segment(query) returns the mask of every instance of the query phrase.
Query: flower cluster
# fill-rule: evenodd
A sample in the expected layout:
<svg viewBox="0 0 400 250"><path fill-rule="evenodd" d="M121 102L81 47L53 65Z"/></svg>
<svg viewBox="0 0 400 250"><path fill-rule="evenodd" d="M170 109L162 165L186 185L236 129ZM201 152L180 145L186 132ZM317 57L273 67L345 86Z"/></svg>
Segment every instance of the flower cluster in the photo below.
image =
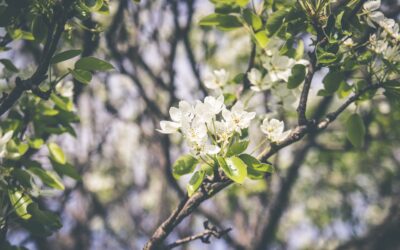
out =
<svg viewBox="0 0 400 250"><path fill-rule="evenodd" d="M207 74L204 80L204 84L207 88L215 90L219 90L223 88L227 83L229 79L229 75L225 69L218 69L220 70L215 70L211 73Z"/></svg>
<svg viewBox="0 0 400 250"><path fill-rule="evenodd" d="M226 149L234 135L240 135L242 131L250 126L250 121L256 116L255 112L248 112L244 110L244 105L239 101L229 110L224 103L224 98L222 95L216 98L212 96L207 96L203 102L197 101L194 106L185 101L180 102L178 108L172 106L169 110L171 121L161 121L160 124L161 129L157 131L165 134L180 133L184 136L186 142L189 146L193 155L200 156L205 154L214 155L220 152L226 152Z"/></svg>
<svg viewBox="0 0 400 250"><path fill-rule="evenodd" d="M378 37L374 34L370 36L369 43L369 49L370 49L377 54L381 54L384 59L390 62L400 62L399 44L400 40L399 26L395 20L385 17L379 9L381 4L381 0L375 0L373 1L368 1L363 5L364 13L366 16L366 21L369 26L373 28L377 28L378 27L382 29L382 31Z"/></svg>

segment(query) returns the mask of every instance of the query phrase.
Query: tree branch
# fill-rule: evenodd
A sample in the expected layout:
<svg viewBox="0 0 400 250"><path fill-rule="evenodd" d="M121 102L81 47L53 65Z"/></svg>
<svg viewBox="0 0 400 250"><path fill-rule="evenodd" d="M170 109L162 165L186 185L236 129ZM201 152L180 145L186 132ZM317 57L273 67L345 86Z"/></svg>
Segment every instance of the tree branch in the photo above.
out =
<svg viewBox="0 0 400 250"><path fill-rule="evenodd" d="M69 8L74 1L68 0L69 1L64 1L63 5L56 8L52 25L49 30L49 32L44 49L40 63L35 72L31 77L25 80L20 80L16 81L16 85L9 95L5 99L0 106L0 116L7 112L19 99L26 90L31 90L35 92L40 93L38 87L43 81L46 77L47 70L50 64L50 61L56 50L59 41L64 30L65 24L69 17Z"/></svg>
<svg viewBox="0 0 400 250"><path fill-rule="evenodd" d="M223 177L221 181L211 183L207 193L203 190L194 194L190 199L186 196L166 221L159 226L144 248L146 250L157 249L161 244L177 225L179 225L181 221L189 215L205 200L209 199L223 189L233 183L230 179ZM357 100L361 96L368 91L380 88L382 84L376 84L372 85L369 85L352 96L335 111L327 115L326 118L318 123L314 121L305 125L298 125L286 139L274 145L263 153L262 161L265 161L281 149L298 141L308 133L313 132L317 132L326 128L330 123L336 119L338 115L344 111L349 105Z"/></svg>
<svg viewBox="0 0 400 250"><path fill-rule="evenodd" d="M205 229L206 230L201 233L191 236L178 240L171 244L170 244L165 248L169 249L173 249L174 248L190 242L193 241L200 239L203 243L209 244L210 242L210 238L213 236L218 239L219 239L231 231L232 229L230 228L222 230L218 230L214 225L210 227L208 221L205 221L204 224Z"/></svg>

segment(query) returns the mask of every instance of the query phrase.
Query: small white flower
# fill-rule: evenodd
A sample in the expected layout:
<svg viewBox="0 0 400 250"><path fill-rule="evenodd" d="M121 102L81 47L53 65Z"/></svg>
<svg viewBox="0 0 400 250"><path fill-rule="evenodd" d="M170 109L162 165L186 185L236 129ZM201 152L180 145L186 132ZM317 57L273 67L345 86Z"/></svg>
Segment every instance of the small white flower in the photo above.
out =
<svg viewBox="0 0 400 250"><path fill-rule="evenodd" d="M268 74L265 76L263 78L261 73L258 69L254 68L253 67L247 75L250 82L252 84L251 89L254 91L258 92L266 90L270 88L271 88L273 82Z"/></svg>
<svg viewBox="0 0 400 250"><path fill-rule="evenodd" d="M289 134L291 132L289 131L284 132L284 125L283 121L280 121L276 119L271 119L265 118L267 119L264 119L262 124L261 127L262 132L266 134L268 139L272 142L278 142L285 139Z"/></svg>
<svg viewBox="0 0 400 250"><path fill-rule="evenodd" d="M254 112L248 112L244 111L244 105L239 100L232 108L230 111L226 109L222 111L222 115L225 121L232 130L233 131L237 131L235 132L241 133L241 130L249 127L250 123L251 120L255 118L256 113Z"/></svg>
<svg viewBox="0 0 400 250"><path fill-rule="evenodd" d="M347 47L353 47L355 45L354 41L350 38L346 38L348 39L344 40L343 45Z"/></svg>
<svg viewBox="0 0 400 250"><path fill-rule="evenodd" d="M190 121L194 118L194 110L192 106L188 102L184 101L180 101L179 104L179 108L173 107L170 108L169 113L171 117L172 121L176 122L180 122L184 119L186 119Z"/></svg>
<svg viewBox="0 0 400 250"><path fill-rule="evenodd" d="M220 96L216 98L212 96L207 96L204 100L204 104L207 104L210 109L211 113L212 113L215 115L221 112L224 107L225 109L224 101L224 97L225 96L221 95Z"/></svg>
<svg viewBox="0 0 400 250"><path fill-rule="evenodd" d="M188 145L189 145L191 149L191 153L195 155L195 156L200 155L210 154L212 155L216 154L220 152L220 148L218 146L210 144L207 139L207 138L202 139L204 140L198 141L188 141Z"/></svg>
<svg viewBox="0 0 400 250"><path fill-rule="evenodd" d="M176 122L167 121L163 120L164 121L160 121L160 128L162 129L157 129L158 132L165 134L170 134L178 132L178 131L181 126L181 124Z"/></svg>
<svg viewBox="0 0 400 250"><path fill-rule="evenodd" d="M207 74L204 80L204 83L207 88L212 89L220 89L228 82L229 76L225 69L222 69L218 70L214 70L212 74Z"/></svg>
<svg viewBox="0 0 400 250"><path fill-rule="evenodd" d="M61 82L56 85L56 90L60 95L68 98L72 98L73 96L73 90L74 86L72 81L67 81L65 82Z"/></svg>
<svg viewBox="0 0 400 250"><path fill-rule="evenodd" d="M198 142L203 141L206 137L207 139L207 128L205 124L202 120L197 117L191 122L185 121L182 122L182 126L181 128L184 136L188 142Z"/></svg>
<svg viewBox="0 0 400 250"><path fill-rule="evenodd" d="M215 134L217 137L217 142L222 143L228 143L229 141L229 140L233 134L233 131L229 124L230 123L228 123L224 121L217 121L214 123L215 129Z"/></svg>
<svg viewBox="0 0 400 250"><path fill-rule="evenodd" d="M14 131L12 130L10 130L3 135L1 131L0 132L0 158L2 158L6 155L7 151L6 145L11 139L13 135Z"/></svg>
<svg viewBox="0 0 400 250"><path fill-rule="evenodd" d="M276 52L271 56L267 56L264 61L263 66L268 72L270 79L274 82L282 80L286 82L287 82L289 77L291 74L291 68L296 64L295 60L286 56L282 56L280 55Z"/></svg>
<svg viewBox="0 0 400 250"><path fill-rule="evenodd" d="M363 6L364 10L365 10L369 12L375 11L379 9L381 4L381 1L380 0L377 0L373 1L368 1L363 4Z"/></svg>

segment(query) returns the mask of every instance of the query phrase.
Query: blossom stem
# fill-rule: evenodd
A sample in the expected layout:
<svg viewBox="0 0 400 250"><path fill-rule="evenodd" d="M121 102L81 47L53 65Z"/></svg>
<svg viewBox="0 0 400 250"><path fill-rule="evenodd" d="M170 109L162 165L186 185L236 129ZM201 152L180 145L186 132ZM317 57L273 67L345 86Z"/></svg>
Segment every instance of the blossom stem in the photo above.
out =
<svg viewBox="0 0 400 250"><path fill-rule="evenodd" d="M250 154L251 155L253 155L267 140L268 142L268 138L264 138L253 150Z"/></svg>

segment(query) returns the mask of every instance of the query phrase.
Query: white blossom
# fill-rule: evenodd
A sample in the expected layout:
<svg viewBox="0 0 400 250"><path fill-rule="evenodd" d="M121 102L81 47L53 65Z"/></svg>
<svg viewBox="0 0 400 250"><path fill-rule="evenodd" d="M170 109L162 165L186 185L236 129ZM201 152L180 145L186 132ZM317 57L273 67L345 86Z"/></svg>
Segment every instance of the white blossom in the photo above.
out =
<svg viewBox="0 0 400 250"><path fill-rule="evenodd" d="M189 141L188 144L191 148L191 150L192 154L197 155L201 155L210 154L212 155L217 154L220 152L220 148L219 146L210 144L206 138L202 139L204 140L198 141Z"/></svg>
<svg viewBox="0 0 400 250"><path fill-rule="evenodd" d="M73 90L74 86L72 81L67 81L65 82L61 82L56 85L56 90L60 95L68 98L72 98L73 96Z"/></svg>
<svg viewBox="0 0 400 250"><path fill-rule="evenodd" d="M203 139L207 137L207 128L204 122L200 119L196 117L192 122L184 121L182 123L182 132L187 141L192 142L199 142L203 140Z"/></svg>
<svg viewBox="0 0 400 250"><path fill-rule="evenodd" d="M247 75L249 80L252 85L251 88L252 90L257 92L266 90L271 88L273 82L268 74L263 77L262 76L261 72L257 69L253 67Z"/></svg>
<svg viewBox="0 0 400 250"><path fill-rule="evenodd" d="M289 134L291 130L284 132L284 122L276 119L271 119L265 118L267 119L264 119L262 124L261 127L262 132L266 134L268 139L272 142L278 142L285 139Z"/></svg>
<svg viewBox="0 0 400 250"><path fill-rule="evenodd" d="M250 124L250 121L255 118L256 113L254 112L248 112L244 111L244 106L242 102L238 101L232 108L231 110L225 109L222 111L222 115L227 124L232 130L237 132L240 134L242 129L248 128Z"/></svg>
<svg viewBox="0 0 400 250"><path fill-rule="evenodd" d="M363 4L363 8L368 12L370 12L378 10L380 8L381 2L380 0L376 0L372 1L368 1Z"/></svg>
<svg viewBox="0 0 400 250"><path fill-rule="evenodd" d="M157 129L158 132L165 134L170 134L178 132L178 131L181 126L181 124L176 122L166 121L160 121L160 128L162 129Z"/></svg>
<svg viewBox="0 0 400 250"><path fill-rule="evenodd" d="M0 158L2 158L6 155L7 151L6 146L7 144L11 139L13 135L14 131L12 130L10 130L3 135L1 131L0 132Z"/></svg>
<svg viewBox="0 0 400 250"><path fill-rule="evenodd" d="M268 72L270 79L274 82L282 80L286 82L287 82L289 77L291 74L291 68L296 64L295 60L286 56L279 55L276 51L272 56L267 56L264 61L263 66Z"/></svg>
<svg viewBox="0 0 400 250"><path fill-rule="evenodd" d="M179 104L179 108L173 107L170 108L169 113L171 117L172 121L177 122L181 122L183 119L192 120L194 116L194 110L192 106L186 101L180 101Z"/></svg>
<svg viewBox="0 0 400 250"><path fill-rule="evenodd" d="M225 69L218 69L220 70L215 70L211 73L206 75L204 82L205 86L210 89L220 89L224 86L225 86L228 81L229 77L229 75Z"/></svg>

